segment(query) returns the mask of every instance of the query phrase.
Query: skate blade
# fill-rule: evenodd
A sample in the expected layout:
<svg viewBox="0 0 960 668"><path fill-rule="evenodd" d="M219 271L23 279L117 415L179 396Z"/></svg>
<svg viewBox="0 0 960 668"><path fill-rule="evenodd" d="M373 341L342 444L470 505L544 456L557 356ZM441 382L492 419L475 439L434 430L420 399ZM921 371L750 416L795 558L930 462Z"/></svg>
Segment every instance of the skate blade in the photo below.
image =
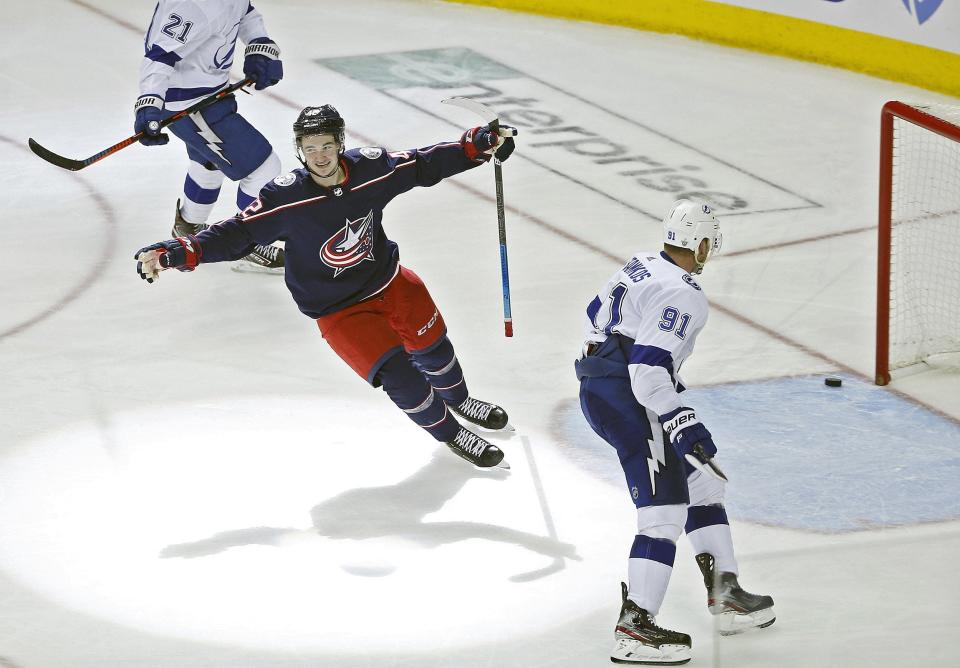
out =
<svg viewBox="0 0 960 668"><path fill-rule="evenodd" d="M740 614L733 612L726 612L718 615L718 633L723 636L735 635L756 629L765 628L773 624L776 618L773 608L769 608L748 614Z"/></svg>
<svg viewBox="0 0 960 668"><path fill-rule="evenodd" d="M610 658L612 662L620 664L649 665L680 665L688 663L691 659L690 648L685 645L662 645L658 648L630 640L619 640L611 654Z"/></svg>
<svg viewBox="0 0 960 668"><path fill-rule="evenodd" d="M510 437L516 433L516 428L509 422L503 427L499 429L492 429L469 421L465 419L464 420L469 428L476 428L482 431L485 435L494 436L501 436Z"/></svg>
<svg viewBox="0 0 960 668"><path fill-rule="evenodd" d="M473 463L474 468L479 471L491 472L495 472L499 471L506 472L511 470L511 468L505 457L498 464L491 466L481 466Z"/></svg>
<svg viewBox="0 0 960 668"><path fill-rule="evenodd" d="M239 261L231 265L231 270L238 273L267 274L283 276L284 272L284 268L270 268L247 261Z"/></svg>

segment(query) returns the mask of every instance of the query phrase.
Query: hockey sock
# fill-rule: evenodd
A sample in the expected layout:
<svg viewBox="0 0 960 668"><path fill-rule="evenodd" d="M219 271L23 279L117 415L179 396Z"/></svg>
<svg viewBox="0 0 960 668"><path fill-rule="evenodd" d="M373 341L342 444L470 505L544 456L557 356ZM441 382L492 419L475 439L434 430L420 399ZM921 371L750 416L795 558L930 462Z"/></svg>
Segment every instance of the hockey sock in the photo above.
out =
<svg viewBox="0 0 960 668"><path fill-rule="evenodd" d="M281 168L281 161L275 152L271 152L263 163L240 181L238 186L236 203L239 211L243 211L252 202L258 198L261 190L266 184L279 175Z"/></svg>
<svg viewBox="0 0 960 668"><path fill-rule="evenodd" d="M718 572L726 572L738 574L738 568L734 553L732 537L728 520L724 507L719 504L711 505L689 506L685 530L696 555L706 552L714 556L715 562L715 567Z"/></svg>
<svg viewBox="0 0 960 668"><path fill-rule="evenodd" d="M463 373L458 361L452 344L447 336L443 335L439 340L428 349L411 353L414 363L437 393L447 404L458 406L469 396Z"/></svg>
<svg viewBox="0 0 960 668"><path fill-rule="evenodd" d="M183 197L181 201L181 215L186 222L195 225L205 224L217 201L224 178L224 174L218 170L210 170L201 164L191 160L188 166L188 171L184 182Z"/></svg>
<svg viewBox="0 0 960 668"><path fill-rule="evenodd" d="M672 572L676 551L676 545L668 540L654 538L644 535L637 535L631 548L628 568L629 580L628 598L652 615L657 614L664 599Z"/></svg>
<svg viewBox="0 0 960 668"><path fill-rule="evenodd" d="M238 210L242 211L252 202L256 200L256 197L251 196L244 192L242 189L238 188L237 193L237 197L236 201Z"/></svg>
<svg viewBox="0 0 960 668"><path fill-rule="evenodd" d="M446 442L452 441L460 426L456 419L448 410L444 402L414 366L409 356L405 353L399 352L388 359L377 372L377 378L390 399L416 423L439 441Z"/></svg>

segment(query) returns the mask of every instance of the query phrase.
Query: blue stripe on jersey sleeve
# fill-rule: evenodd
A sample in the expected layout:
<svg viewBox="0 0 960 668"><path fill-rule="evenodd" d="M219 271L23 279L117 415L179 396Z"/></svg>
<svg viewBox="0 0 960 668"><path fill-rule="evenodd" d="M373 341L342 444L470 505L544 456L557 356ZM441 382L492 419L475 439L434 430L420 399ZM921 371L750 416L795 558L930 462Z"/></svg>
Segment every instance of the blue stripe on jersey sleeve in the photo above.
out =
<svg viewBox="0 0 960 668"><path fill-rule="evenodd" d="M628 364L642 364L648 366L658 366L664 368L669 374L672 380L674 376L674 363L672 355L669 351L653 346L636 344L631 348Z"/></svg>
<svg viewBox="0 0 960 668"><path fill-rule="evenodd" d="M149 59L166 65L173 68L177 62L181 60L180 56L173 52L168 52L162 48L156 45L152 45L145 53L145 57Z"/></svg>
<svg viewBox="0 0 960 668"><path fill-rule="evenodd" d="M586 312L591 322L596 326L596 316L600 308L601 304L599 297L595 297L588 306Z"/></svg>

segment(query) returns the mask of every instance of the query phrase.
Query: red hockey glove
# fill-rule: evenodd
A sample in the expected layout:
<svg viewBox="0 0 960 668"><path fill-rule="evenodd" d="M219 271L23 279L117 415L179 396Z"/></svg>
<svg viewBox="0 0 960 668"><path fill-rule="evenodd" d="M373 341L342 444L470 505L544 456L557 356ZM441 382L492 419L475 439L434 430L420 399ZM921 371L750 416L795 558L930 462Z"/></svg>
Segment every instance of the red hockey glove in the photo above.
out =
<svg viewBox="0 0 960 668"><path fill-rule="evenodd" d="M153 244L137 251L134 257L137 261L137 271L140 277L150 283L159 278L159 272L169 268L175 268L181 271L192 271L199 263L202 256L202 249L196 237L191 234L186 237L181 237Z"/></svg>
<svg viewBox="0 0 960 668"><path fill-rule="evenodd" d="M516 128L500 125L498 132L494 132L487 126L480 126L466 131L461 138L461 144L468 159L476 161L489 161L489 155L495 152L498 159L502 162L508 158L515 148L513 137L517 134Z"/></svg>

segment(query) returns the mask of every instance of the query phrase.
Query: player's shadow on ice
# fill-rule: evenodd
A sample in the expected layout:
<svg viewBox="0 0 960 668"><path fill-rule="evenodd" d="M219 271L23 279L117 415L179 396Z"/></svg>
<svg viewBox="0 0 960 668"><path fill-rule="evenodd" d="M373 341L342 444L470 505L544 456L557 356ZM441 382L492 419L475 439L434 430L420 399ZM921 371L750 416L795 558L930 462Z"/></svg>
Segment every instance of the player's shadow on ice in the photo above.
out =
<svg viewBox="0 0 960 668"><path fill-rule="evenodd" d="M527 581L540 578L565 568L565 559L580 560L574 545L551 538L501 526L469 521L424 521L425 517L441 508L458 493L469 480L476 478L505 479L509 473L501 469L477 470L443 449L436 452L430 462L410 477L393 485L352 489L318 504L311 509L312 529L254 527L221 532L203 540L166 546L160 553L161 558L195 558L216 554L231 548L251 545L280 546L317 534L336 540L362 540L376 538L401 538L425 549L469 539L480 539L515 545L551 558L551 563L545 568L512 576L512 581ZM344 568L357 575L386 575L394 569Z"/></svg>

